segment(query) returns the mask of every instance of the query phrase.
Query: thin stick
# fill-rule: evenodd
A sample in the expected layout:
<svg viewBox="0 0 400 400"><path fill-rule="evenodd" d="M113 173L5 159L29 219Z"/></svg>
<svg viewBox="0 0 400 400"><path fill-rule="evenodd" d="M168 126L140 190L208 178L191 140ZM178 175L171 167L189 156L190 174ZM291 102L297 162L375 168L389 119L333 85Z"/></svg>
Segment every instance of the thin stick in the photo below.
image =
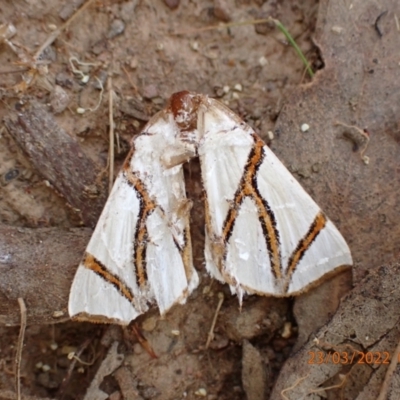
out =
<svg viewBox="0 0 400 400"><path fill-rule="evenodd" d="M294 383L293 385L282 390L280 394L285 400L289 400L289 398L283 394L293 389L300 384L300 382L306 379L309 375L308 373L306 376L298 378Z"/></svg>
<svg viewBox="0 0 400 400"><path fill-rule="evenodd" d="M399 361L400 351L400 342L399 342L392 357L391 361L385 375L384 381L383 381L379 395L377 399L378 400L385 400L387 397L387 393L389 389L389 387L390 381Z"/></svg>
<svg viewBox="0 0 400 400"><path fill-rule="evenodd" d="M110 124L109 133L109 193L110 193L113 185L114 173L114 131L113 108L113 100L112 81L112 77L113 76L109 75L107 85L109 96L109 126Z"/></svg>
<svg viewBox="0 0 400 400"><path fill-rule="evenodd" d="M210 330L208 334L208 336L206 344L206 349L208 348L210 344L214 337L214 330L216 323L218 315L224 300L224 296L222 292L220 292L218 293L219 301L214 316Z"/></svg>
<svg viewBox="0 0 400 400"><path fill-rule="evenodd" d="M78 9L61 27L57 29L49 35L42 45L39 48L36 52L34 56L34 61L38 61L37 60L45 49L51 44L55 41L55 40L68 26L77 16L91 4L94 0L88 0L85 4Z"/></svg>
<svg viewBox="0 0 400 400"><path fill-rule="evenodd" d="M74 357L72 357L72 361L69 367L66 375L63 379L60 386L57 394L57 398L62 399L63 399L64 395L64 390L70 380L75 366L79 359L79 358L83 352L85 350L92 340L93 339L89 338L84 341L80 348L74 355Z"/></svg>
<svg viewBox="0 0 400 400"><path fill-rule="evenodd" d="M24 337L25 333L27 317L26 305L25 304L23 298L18 298L18 302L20 307L21 319L21 323L19 335L15 363L15 382L17 397L18 400L21 400L21 387L20 382L21 370L20 372L22 354Z"/></svg>
<svg viewBox="0 0 400 400"><path fill-rule="evenodd" d="M134 323L131 328L132 328L132 331L140 344L152 358L156 359L158 358L150 344L143 334L139 327L136 323Z"/></svg>
<svg viewBox="0 0 400 400"><path fill-rule="evenodd" d="M307 394L312 394L317 393L324 392L328 390L337 389L342 387L346 381L348 375L342 376L343 375L339 375L339 379L343 380L341 381L342 382L331 386L319 388L320 389L313 389ZM350 372L349 373L350 375Z"/></svg>
<svg viewBox="0 0 400 400"><path fill-rule="evenodd" d="M93 108L88 108L87 110L91 112L95 112L100 107L103 97L104 88L102 83L100 79L96 76L95 77L95 78L98 82L100 87L100 91L99 98L97 105Z"/></svg>
<svg viewBox="0 0 400 400"><path fill-rule="evenodd" d="M0 74L9 74L16 73L25 72L29 70L28 68L22 68L20 69L19 69L15 70L17 69L2 70L1 69Z"/></svg>
<svg viewBox="0 0 400 400"><path fill-rule="evenodd" d="M136 95L139 95L139 93L138 89L134 83L133 82L130 76L130 75L127 70L124 66L121 66L122 69L126 75L128 80L134 91Z"/></svg>

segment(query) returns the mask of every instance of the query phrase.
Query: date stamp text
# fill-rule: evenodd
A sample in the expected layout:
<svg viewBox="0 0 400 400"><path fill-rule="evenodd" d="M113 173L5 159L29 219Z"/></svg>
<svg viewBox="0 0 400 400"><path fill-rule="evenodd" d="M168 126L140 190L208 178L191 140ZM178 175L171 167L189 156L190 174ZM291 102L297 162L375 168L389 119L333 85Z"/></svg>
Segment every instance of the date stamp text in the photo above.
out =
<svg viewBox="0 0 400 400"><path fill-rule="evenodd" d="M308 352L309 355L308 364L314 364L318 365L331 363L334 364L344 364L344 365L356 363L359 364L367 364L372 365L389 364L391 358L389 352L383 351L378 351L364 352L354 350L356 351L337 351L333 352L313 351Z"/></svg>

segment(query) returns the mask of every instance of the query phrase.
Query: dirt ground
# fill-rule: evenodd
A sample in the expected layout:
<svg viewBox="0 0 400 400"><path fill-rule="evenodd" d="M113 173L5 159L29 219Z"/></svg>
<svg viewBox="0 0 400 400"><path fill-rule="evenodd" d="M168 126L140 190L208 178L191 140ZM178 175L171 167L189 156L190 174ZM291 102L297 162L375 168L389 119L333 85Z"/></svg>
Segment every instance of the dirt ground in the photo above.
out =
<svg viewBox="0 0 400 400"><path fill-rule="evenodd" d="M344 398L375 398L384 389L395 399L397 387L381 386L387 365L369 363L367 371L358 372L341 362L312 366L313 339L334 331L325 352L351 343L361 353L387 351L394 360L400 306L393 309L384 324L380 319L396 301L396 267L389 267L399 256L400 160L398 36L397 2L356 1L352 2L233 0L186 2L177 0L73 1L20 0L0 3L0 83L2 99L0 141L0 215L2 226L0 249L0 399L15 399L15 369L20 313L17 298L25 299L28 322L20 361L22 399L218 399L235 400ZM294 300L247 296L241 309L228 287L211 280L204 268L204 209L198 162L185 165L186 185L193 204L191 221L194 261L202 282L184 306L176 306L162 319L155 309L138 318L132 328L69 321L66 313L69 285L108 193L110 107L111 99L115 133L114 176L129 151L129 143L154 113L163 108L172 93L186 89L216 97L252 125L343 233L352 251L355 266ZM316 73L311 79L300 59L281 32L269 23L253 23L271 16L283 22ZM220 297L224 298L209 349L205 346ZM390 287L382 298L377 281ZM352 277L356 288L340 303L341 297L352 289ZM80 193L93 192L90 203ZM25 134L36 135L35 146ZM310 128L306 133L299 128L306 122ZM356 376L369 376L355 385Z"/></svg>

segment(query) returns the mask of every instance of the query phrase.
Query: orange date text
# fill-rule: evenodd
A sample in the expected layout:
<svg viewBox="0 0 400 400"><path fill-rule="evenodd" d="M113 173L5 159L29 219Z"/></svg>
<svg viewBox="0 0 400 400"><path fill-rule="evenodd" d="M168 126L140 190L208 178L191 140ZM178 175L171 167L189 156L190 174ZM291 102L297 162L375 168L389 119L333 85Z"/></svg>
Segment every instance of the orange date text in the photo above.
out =
<svg viewBox="0 0 400 400"><path fill-rule="evenodd" d="M318 365L331 363L332 364L341 364L345 365L354 363L361 364L377 365L390 363L390 353L385 351L378 351L364 352L354 350L356 351L336 351L332 352L314 351L309 351L308 353L309 355L308 364L314 364Z"/></svg>

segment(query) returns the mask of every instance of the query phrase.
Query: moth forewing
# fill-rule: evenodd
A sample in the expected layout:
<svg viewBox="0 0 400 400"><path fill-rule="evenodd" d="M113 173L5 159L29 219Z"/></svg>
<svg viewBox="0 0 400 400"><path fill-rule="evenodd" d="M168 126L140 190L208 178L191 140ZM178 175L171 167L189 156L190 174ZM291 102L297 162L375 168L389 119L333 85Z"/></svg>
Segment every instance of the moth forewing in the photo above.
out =
<svg viewBox="0 0 400 400"><path fill-rule="evenodd" d="M178 129L170 112L162 111L150 120L142 132L133 142L133 149L125 162L123 169L119 174L88 245L85 256L79 266L70 291L69 312L71 317L93 321L127 324L148 309L149 304L156 302L162 315L174 304L184 302L189 293L198 285L198 275L193 267L192 260L189 225L189 212L179 211L187 201L182 166L166 167L161 160L166 148L173 157L176 146Z"/></svg>
<svg viewBox="0 0 400 400"><path fill-rule="evenodd" d="M128 321L135 318L147 309L147 305L140 302L141 293L138 289L132 257L134 250L133 246L140 202L136 194L126 182L122 172L120 172L115 182L112 190L87 247L84 257L79 266L70 291L69 306L69 313L71 317L75 316L79 319L94 319L102 322L108 319L116 322L123 321ZM135 298L136 306L132 303Z"/></svg>
<svg viewBox="0 0 400 400"><path fill-rule="evenodd" d="M250 127L218 101L202 96L198 121L199 139L199 152L206 200L207 223L206 256L207 269L218 279L222 278L231 285L235 285L238 293L243 291L267 295L288 296L301 292L324 275L352 262L350 251L341 234L279 160ZM212 255L214 242L224 244L224 255L217 257L220 261L218 267Z"/></svg>
<svg viewBox="0 0 400 400"><path fill-rule="evenodd" d="M293 272L289 271L287 277L291 277L286 286L288 294L295 294L303 292L305 288L317 284L327 274L331 274L343 267L352 265L352 260L350 252L346 252L347 245L344 239L331 221L327 219L325 226L318 235L310 248L304 255Z"/></svg>
<svg viewBox="0 0 400 400"><path fill-rule="evenodd" d="M176 303L184 301L189 293L189 288L194 275L197 276L196 272L188 277L185 262L182 257L182 252L176 242L169 225L164 216L158 212L154 212L148 219L147 223L149 238L151 238L147 245L147 252L146 256L148 280L157 303L161 314L163 314Z"/></svg>

